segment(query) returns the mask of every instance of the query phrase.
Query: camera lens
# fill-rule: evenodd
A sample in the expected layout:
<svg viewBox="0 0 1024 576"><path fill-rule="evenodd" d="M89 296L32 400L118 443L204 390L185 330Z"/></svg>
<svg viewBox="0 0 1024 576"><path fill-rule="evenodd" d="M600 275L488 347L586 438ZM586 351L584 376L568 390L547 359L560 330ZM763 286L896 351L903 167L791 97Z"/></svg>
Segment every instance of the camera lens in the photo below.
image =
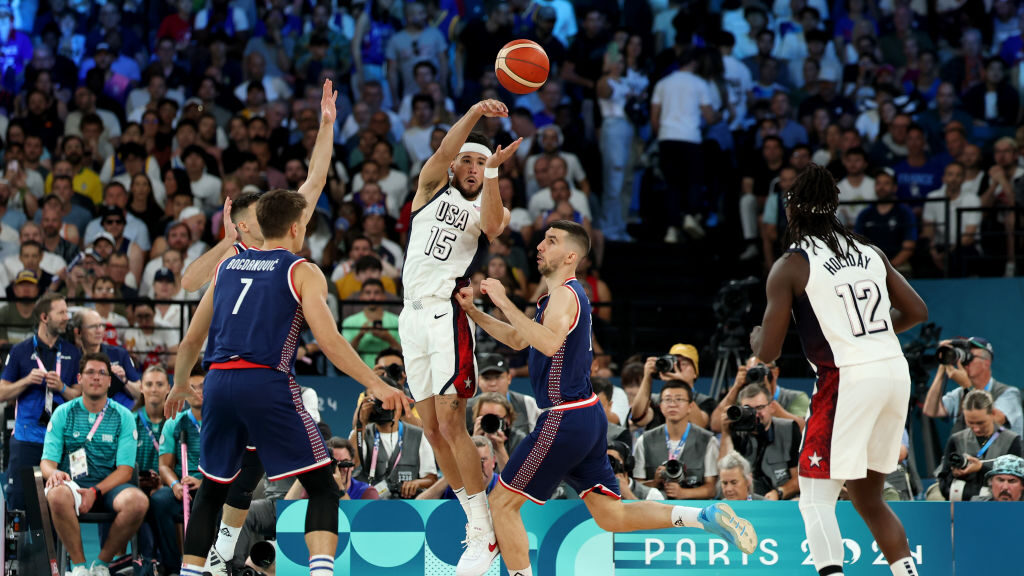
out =
<svg viewBox="0 0 1024 576"><path fill-rule="evenodd" d="M496 414L486 414L481 417L481 428L485 434L493 434L497 432L501 425L501 420Z"/></svg>
<svg viewBox="0 0 1024 576"><path fill-rule="evenodd" d="M663 464L665 469L664 476L668 480L678 481L683 475L682 465L678 460L672 459L673 460L668 460Z"/></svg>

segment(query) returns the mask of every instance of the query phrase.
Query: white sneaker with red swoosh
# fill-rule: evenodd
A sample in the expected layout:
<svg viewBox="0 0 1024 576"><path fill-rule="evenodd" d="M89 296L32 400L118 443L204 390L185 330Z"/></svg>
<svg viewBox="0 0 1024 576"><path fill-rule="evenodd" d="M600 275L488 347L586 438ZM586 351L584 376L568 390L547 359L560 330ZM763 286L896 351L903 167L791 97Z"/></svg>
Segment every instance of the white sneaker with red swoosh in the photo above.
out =
<svg viewBox="0 0 1024 576"><path fill-rule="evenodd" d="M499 553L495 535L493 531L486 531L476 528L470 528L467 534L466 549L461 556L456 569L456 576L482 576L487 572Z"/></svg>

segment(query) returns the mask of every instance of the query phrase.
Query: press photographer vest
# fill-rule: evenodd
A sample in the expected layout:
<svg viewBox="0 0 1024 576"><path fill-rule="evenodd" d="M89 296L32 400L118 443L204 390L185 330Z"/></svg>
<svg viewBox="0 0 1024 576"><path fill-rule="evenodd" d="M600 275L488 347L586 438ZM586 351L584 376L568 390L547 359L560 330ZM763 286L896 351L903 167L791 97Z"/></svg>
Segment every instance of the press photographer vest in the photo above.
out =
<svg viewBox="0 0 1024 576"><path fill-rule="evenodd" d="M738 450L751 464L754 468L754 492L762 495L773 489L783 485L790 479L789 466L789 459L794 443L800 441L798 435L794 434L793 421L779 418L772 417L772 428L774 432L774 439L766 447L760 462L757 462L758 444L764 437L748 435L745 442L737 443L734 435L734 445L743 445L743 450ZM765 479L772 481L770 485L766 484Z"/></svg>
<svg viewBox="0 0 1024 576"><path fill-rule="evenodd" d="M1001 431L999 435L979 459L984 460L991 460L1008 453L1014 440L1018 438L1016 434L1007 428L997 429L995 431ZM956 452L976 457L982 447L971 429L965 429L952 435L951 437ZM981 472L962 478L966 483L963 493L963 500L968 500L973 496L979 494L982 487L987 486L987 480Z"/></svg>
<svg viewBox="0 0 1024 576"><path fill-rule="evenodd" d="M962 387L959 391L959 397L958 402L959 408L957 417L952 429L951 435L966 429L966 425L963 412L963 401L966 394ZM993 403L1010 387L992 379L992 386L988 392L992 396ZM1008 421L1005 426L1008 428L1012 425Z"/></svg>
<svg viewBox="0 0 1024 576"><path fill-rule="evenodd" d="M802 393L800 391L787 389L786 388L778 387L779 392L778 403L788 412L793 413L792 406L794 401L798 400ZM806 415L806 414L792 414L803 419Z"/></svg>
<svg viewBox="0 0 1024 576"><path fill-rule="evenodd" d="M354 477L373 486L386 479L392 484L419 479L420 461L419 451L423 436L423 432L421 428L403 422L402 447L401 459L397 467L393 465L396 455L390 453L381 441L378 450L378 459L373 478L367 478L372 464L375 433L378 429L375 423L367 424L363 433L362 445L360 453L361 465ZM391 446L392 450L399 445L397 441Z"/></svg>
<svg viewBox="0 0 1024 576"><path fill-rule="evenodd" d="M527 409L523 394L513 391L509 391L508 399L512 406L516 414L516 418L511 427L522 432L524 436L530 435L530 426ZM472 414L474 403L479 400L479 396L470 399L467 403L466 410L467 429L472 434L474 427L474 423Z"/></svg>
<svg viewBox="0 0 1024 576"><path fill-rule="evenodd" d="M638 481L634 481L631 489L636 497L637 500L646 500L652 489L649 487Z"/></svg>
<svg viewBox="0 0 1024 576"><path fill-rule="evenodd" d="M695 487L703 485L705 474L705 460L708 444L713 438L713 434L698 426L692 425L679 459L683 466L684 473L681 479L686 486ZM643 434L644 459L646 479L656 479L656 469L668 459L669 452L665 439L665 433L666 425L661 425Z"/></svg>

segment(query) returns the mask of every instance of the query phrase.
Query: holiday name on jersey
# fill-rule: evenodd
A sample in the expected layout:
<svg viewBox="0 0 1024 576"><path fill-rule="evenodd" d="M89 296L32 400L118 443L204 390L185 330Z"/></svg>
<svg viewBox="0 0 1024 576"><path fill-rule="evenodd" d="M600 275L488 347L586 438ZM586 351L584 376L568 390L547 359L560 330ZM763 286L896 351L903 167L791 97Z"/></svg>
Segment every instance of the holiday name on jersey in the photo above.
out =
<svg viewBox="0 0 1024 576"><path fill-rule="evenodd" d="M857 266L867 270L871 258L859 253L855 255L851 253L843 257L830 257L822 266L834 276L837 273L844 268Z"/></svg>
<svg viewBox="0 0 1024 576"><path fill-rule="evenodd" d="M259 272L267 272L274 271L280 259L270 260L255 260L243 258L239 259L235 258L228 261L226 268L228 270L250 271Z"/></svg>
<svg viewBox="0 0 1024 576"><path fill-rule="evenodd" d="M440 201L435 212L435 219L448 225L456 227L465 232L469 219L469 212L455 204L451 204L445 201Z"/></svg>

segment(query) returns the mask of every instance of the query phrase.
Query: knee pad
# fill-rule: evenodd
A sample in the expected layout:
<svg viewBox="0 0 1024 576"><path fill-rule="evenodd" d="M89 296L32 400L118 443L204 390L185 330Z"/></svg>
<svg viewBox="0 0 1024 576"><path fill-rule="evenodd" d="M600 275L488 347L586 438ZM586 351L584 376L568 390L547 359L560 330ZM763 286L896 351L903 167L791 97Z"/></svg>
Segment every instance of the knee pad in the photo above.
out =
<svg viewBox="0 0 1024 576"><path fill-rule="evenodd" d="M218 483L208 478L202 484L196 495L192 508L189 524L184 539L184 553L191 556L206 557L215 540L218 526L218 519L229 490L229 485Z"/></svg>
<svg viewBox="0 0 1024 576"><path fill-rule="evenodd" d="M326 466L304 473L298 477L308 495L308 501L305 528L306 533L317 531L337 532L338 522L338 501L340 497L340 492L331 472L331 466Z"/></svg>
<svg viewBox="0 0 1024 576"><path fill-rule="evenodd" d="M242 466L239 474L232 483L227 494L226 504L240 510L248 510L253 497L253 493L262 478L264 471L261 461L255 451L246 450L242 459Z"/></svg>

